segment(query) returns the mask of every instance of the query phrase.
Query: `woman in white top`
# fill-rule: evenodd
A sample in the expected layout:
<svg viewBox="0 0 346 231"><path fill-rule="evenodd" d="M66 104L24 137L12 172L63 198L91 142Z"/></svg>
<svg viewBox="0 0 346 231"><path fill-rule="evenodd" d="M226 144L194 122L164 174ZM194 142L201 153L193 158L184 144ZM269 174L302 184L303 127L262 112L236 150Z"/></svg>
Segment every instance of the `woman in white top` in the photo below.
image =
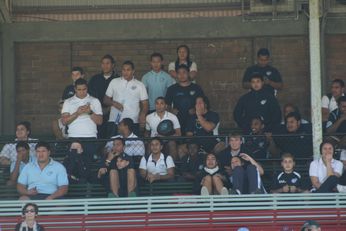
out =
<svg viewBox="0 0 346 231"><path fill-rule="evenodd" d="M171 62L168 67L168 71L171 76L175 79L176 79L177 75L176 71L179 66L183 64L188 66L189 70L189 76L191 81L195 83L195 79L197 75L197 64L194 62L190 60L190 51L188 46L186 45L181 45L177 47L177 59L175 62Z"/></svg>
<svg viewBox="0 0 346 231"><path fill-rule="evenodd" d="M333 144L327 141L321 142L320 149L321 157L311 162L309 171L309 175L313 186L312 192L323 193L333 192L337 185L340 176L341 176L343 169L343 165L340 161L333 159L334 149Z"/></svg>

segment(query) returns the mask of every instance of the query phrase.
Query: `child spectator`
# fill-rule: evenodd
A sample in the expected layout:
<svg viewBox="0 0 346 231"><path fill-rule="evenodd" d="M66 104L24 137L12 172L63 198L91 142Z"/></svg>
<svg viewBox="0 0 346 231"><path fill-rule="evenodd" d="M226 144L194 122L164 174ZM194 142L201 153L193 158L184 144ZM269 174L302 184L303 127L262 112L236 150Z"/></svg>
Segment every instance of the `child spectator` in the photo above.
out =
<svg viewBox="0 0 346 231"><path fill-rule="evenodd" d="M293 155L289 153L286 153L281 156L282 162L281 160L282 171L273 178L273 183L271 188L271 192L274 193L295 193L304 192L301 175L295 171L294 172L295 163Z"/></svg>
<svg viewBox="0 0 346 231"><path fill-rule="evenodd" d="M228 195L227 184L227 178L220 167L218 166L218 162L215 154L211 153L210 153L206 155L206 157L204 167L201 172L201 173L199 181L201 186L201 194L202 196L215 195Z"/></svg>

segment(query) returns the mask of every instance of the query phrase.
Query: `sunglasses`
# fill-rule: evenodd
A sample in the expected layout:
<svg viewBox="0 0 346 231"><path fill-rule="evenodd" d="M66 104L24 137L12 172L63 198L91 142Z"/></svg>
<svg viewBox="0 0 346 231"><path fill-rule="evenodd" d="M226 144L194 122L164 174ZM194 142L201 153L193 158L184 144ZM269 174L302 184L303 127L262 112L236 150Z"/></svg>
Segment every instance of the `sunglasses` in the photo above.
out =
<svg viewBox="0 0 346 231"><path fill-rule="evenodd" d="M33 209L29 209L31 210L25 210L25 213L35 213L35 210Z"/></svg>

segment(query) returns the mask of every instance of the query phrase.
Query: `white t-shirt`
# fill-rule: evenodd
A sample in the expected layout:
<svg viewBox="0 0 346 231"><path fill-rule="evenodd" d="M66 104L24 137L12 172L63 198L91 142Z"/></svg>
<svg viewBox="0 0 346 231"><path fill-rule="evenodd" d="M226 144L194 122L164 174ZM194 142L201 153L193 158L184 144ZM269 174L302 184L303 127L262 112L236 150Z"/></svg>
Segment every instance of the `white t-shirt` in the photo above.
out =
<svg viewBox="0 0 346 231"><path fill-rule="evenodd" d="M171 156L167 156L166 158L166 162L165 164L164 156L161 152L159 160L155 163L152 158L152 154L148 157L148 161L147 162L144 156L143 156L140 162L139 168L145 170L149 173L152 174L167 175L168 173L167 169L175 167L174 161L173 160Z"/></svg>
<svg viewBox="0 0 346 231"><path fill-rule="evenodd" d="M327 178L327 169L324 163L323 162L322 158L320 158L311 162L309 172L309 176L319 177L318 178L319 182L322 184ZM342 175L343 171L343 166L342 162L334 159L332 159L331 166L332 164L332 169L337 173L341 175Z"/></svg>
<svg viewBox="0 0 346 231"><path fill-rule="evenodd" d="M133 123L138 123L138 119L140 110L140 101L148 100L148 96L147 91L144 84L134 78L132 80L128 81L122 77L120 78L116 78L111 81L107 89L106 94L107 96L112 98L114 102L115 101L123 105L123 110L122 112L115 108L116 107L111 107L110 115L109 120L111 122L118 122L125 118L130 118L135 122Z"/></svg>
<svg viewBox="0 0 346 231"><path fill-rule="evenodd" d="M146 120L146 130L151 131L151 137L155 137L158 136L157 129L158 124L162 121L165 120L171 120L173 123L174 130L180 128L180 124L176 116L172 113L166 111L162 119L159 116L156 112L150 113L152 114L147 115Z"/></svg>
<svg viewBox="0 0 346 231"><path fill-rule="evenodd" d="M197 72L197 64L194 62L192 62L190 68L189 67L191 73L193 71ZM168 71L168 72L173 71L175 71L175 62L171 62L170 64L169 62ZM186 65L187 65L187 63L183 63Z"/></svg>
<svg viewBox="0 0 346 231"><path fill-rule="evenodd" d="M342 149L341 153L340 154L340 160L342 161L346 161L346 149Z"/></svg>
<svg viewBox="0 0 346 231"><path fill-rule="evenodd" d="M90 115L85 113L85 114L80 115L73 121L68 125L68 137L97 137L97 126L95 122L91 119ZM77 111L79 107L88 104L90 104L91 111L97 115L103 115L101 104L98 99L88 95L85 98L81 99L75 95L64 102L62 110L62 114L67 113L71 115Z"/></svg>
<svg viewBox="0 0 346 231"><path fill-rule="evenodd" d="M140 140L134 138L139 138L133 133L131 133L128 138L133 138L135 139L133 140L125 140L125 146L124 151L127 155L132 156L144 156L145 152L145 148L144 143ZM105 147L106 151L109 152L112 150L113 145L113 141L108 141ZM119 135L111 137L111 139L120 138L124 138L123 136Z"/></svg>
<svg viewBox="0 0 346 231"><path fill-rule="evenodd" d="M329 110L329 112L333 112L332 111L338 108L337 102L336 101L333 95L330 100L327 95L324 95L322 98L322 100L321 104L322 108L330 109ZM344 95L343 93L342 95Z"/></svg>

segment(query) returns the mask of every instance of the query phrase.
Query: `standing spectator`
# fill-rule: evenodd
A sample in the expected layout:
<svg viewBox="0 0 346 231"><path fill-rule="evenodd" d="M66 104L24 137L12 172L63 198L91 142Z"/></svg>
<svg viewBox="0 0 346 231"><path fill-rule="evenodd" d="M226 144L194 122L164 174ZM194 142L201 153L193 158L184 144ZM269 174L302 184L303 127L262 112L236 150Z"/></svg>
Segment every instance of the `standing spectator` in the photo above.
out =
<svg viewBox="0 0 346 231"><path fill-rule="evenodd" d="M282 171L273 178L273 183L271 188L271 192L274 193L292 193L305 192L301 176L299 173L294 170L295 164L294 158L292 154L288 153L286 153L282 155L282 157L281 166L283 171Z"/></svg>
<svg viewBox="0 0 346 231"><path fill-rule="evenodd" d="M19 141L16 146L17 156L15 163L11 163L10 170L10 178L8 182L7 181L7 185L16 185L18 176L26 165L30 162L34 161L34 157L33 159L30 155L30 147L27 142L23 141Z"/></svg>
<svg viewBox="0 0 346 231"><path fill-rule="evenodd" d="M189 79L194 82L195 82L197 74L197 64L194 62L190 60L190 50L188 46L186 45L181 45L176 48L177 55L177 59L175 62L171 62L168 67L168 71L171 76L175 79L178 79L178 73L177 73L180 65L186 65L188 68L189 75Z"/></svg>
<svg viewBox="0 0 346 231"><path fill-rule="evenodd" d="M51 149L49 144L45 142L39 142L36 146L36 157L37 161L29 163L23 169L18 179L17 188L18 192L22 196L18 199L23 200L37 200L44 199L48 200L57 199L63 197L67 193L68 189L68 179L67 175L66 170L63 165L55 161L50 157Z"/></svg>
<svg viewBox="0 0 346 231"><path fill-rule="evenodd" d="M195 114L195 106L196 98L204 95L203 91L199 85L190 82L188 75L189 75L189 70L188 66L184 65L180 65L177 70L177 77L178 83L175 84L169 87L165 98L167 104L171 110L173 114L177 115L180 125L181 125L182 135L185 135L189 120L189 116Z"/></svg>
<svg viewBox="0 0 346 231"><path fill-rule="evenodd" d="M238 101L234 110L234 118L240 128L241 128L247 133L250 131L251 119L255 117L262 117L265 125L268 131L272 131L274 128L280 124L281 116L281 110L279 104L277 100L272 94L268 94L264 87L264 83L263 76L255 73L251 76L249 80L251 84L251 91L242 96Z"/></svg>
<svg viewBox="0 0 346 231"><path fill-rule="evenodd" d="M338 108L337 99L338 101L339 97L344 96L345 85L343 80L339 79L335 79L332 81L331 88L331 93L329 93L323 96L322 99L322 118L323 122L326 122L328 119L330 113Z"/></svg>
<svg viewBox="0 0 346 231"><path fill-rule="evenodd" d="M163 56L159 53L153 53L151 56L151 68L152 70L147 73L142 77L142 81L146 88L148 93L149 103L149 111L150 113L155 111L155 100L159 97L164 97L166 94L168 87L174 84L175 82L174 80L169 74L162 70L162 68Z"/></svg>
<svg viewBox="0 0 346 231"><path fill-rule="evenodd" d="M110 111L110 107L104 104L103 101L106 91L109 85L112 80L119 77L115 70L115 60L112 55L107 54L102 57L101 62L101 73L93 76L90 80L88 86L89 94L99 100L102 106L103 116L103 124L98 126L98 138L108 138L113 136L112 131L112 126L107 126L108 124Z"/></svg>
<svg viewBox="0 0 346 231"><path fill-rule="evenodd" d="M74 84L76 80L80 78L84 78L85 73L81 67L73 67L71 71L71 76L73 83L73 84L66 86L66 87L63 92L61 100L65 100L72 97L75 93L74 88Z"/></svg>
<svg viewBox="0 0 346 231"><path fill-rule="evenodd" d="M201 172L201 176L199 181L201 186L201 194L202 196L213 195L228 195L227 182L227 178L220 167L218 166L218 162L215 154L211 153L210 153L206 155L206 157L204 167Z"/></svg>
<svg viewBox="0 0 346 231"><path fill-rule="evenodd" d="M125 140L121 138L116 138L113 143L114 143L113 153L114 157L109 164L110 168L109 178L110 176L110 186L112 194L116 197L123 196L121 197L131 196L135 196L136 182L136 173L134 167L133 158L125 153L124 150L125 144Z"/></svg>
<svg viewBox="0 0 346 231"><path fill-rule="evenodd" d="M346 96L342 96L337 99L338 104L338 108L332 111L329 115L329 116L328 120L326 124L327 132L328 134L339 133L346 133Z"/></svg>
<svg viewBox="0 0 346 231"><path fill-rule="evenodd" d="M38 214L38 212L39 210L37 205L33 203L28 203L26 204L25 204L22 210L22 215L24 219L23 221L18 223L15 228L15 231L43 231L45 230L43 226L37 223L36 219Z"/></svg>
<svg viewBox="0 0 346 231"><path fill-rule="evenodd" d="M270 152L275 155L278 155L284 153L290 153L296 158L311 158L313 154L312 147L312 131L311 124L303 126L301 124L301 119L300 115L296 112L291 112L286 116L285 121L286 127L277 133L280 135L273 138L270 136L268 137L270 145L269 146Z"/></svg>
<svg viewBox="0 0 346 231"><path fill-rule="evenodd" d="M195 103L195 109L196 113L190 116L190 122L188 123L186 135L189 136L212 136L209 138L202 138L195 140L200 146L203 149L207 152L213 152L217 153L225 148L225 144L216 138L211 138L214 134L214 130L217 129L220 122L219 115L215 112L210 110L210 106L209 99L205 96L197 96Z"/></svg>
<svg viewBox="0 0 346 231"><path fill-rule="evenodd" d="M266 48L262 48L258 50L257 55L257 64L253 66L247 68L243 77L243 88L248 89L252 88L251 83L251 78L255 73L259 74L263 76L265 85L264 86L264 90L268 93L272 94L275 96L277 95L277 91L282 89L283 88L283 84L280 72L275 68L269 65L270 58L270 54L268 49Z"/></svg>
<svg viewBox="0 0 346 231"><path fill-rule="evenodd" d="M151 183L158 181L170 181L174 179L174 173L175 165L171 156L163 154L162 152L163 145L162 141L158 138L153 138L150 143L150 148L151 154L148 156L143 156L140 162L139 169L140 175L144 181Z"/></svg>
<svg viewBox="0 0 346 231"><path fill-rule="evenodd" d="M321 143L320 148L321 157L311 162L309 171L309 175L313 186L312 192L320 193L324 193L333 192L336 187L338 183L339 178L342 174L343 170L343 165L340 161L333 159L334 151L334 147L332 143L326 141Z"/></svg>
<svg viewBox="0 0 346 231"><path fill-rule="evenodd" d="M21 141L27 141L30 147L30 156L35 159L35 148L36 142L32 142L38 140L34 139L33 139L29 137L31 133L31 126L30 122L26 121L21 121L23 122L19 122L16 126L16 137L15 142L11 143L5 144L0 153L0 164L6 166L13 165L16 161L17 157L16 142Z"/></svg>
<svg viewBox="0 0 346 231"><path fill-rule="evenodd" d="M91 172L89 159L88 159L83 150L82 144L78 141L75 141L71 143L69 151L66 156L63 162L64 167L65 166L70 184L81 184L89 182L91 182Z"/></svg>
<svg viewBox="0 0 346 231"><path fill-rule="evenodd" d="M69 99L65 100L62 111L62 120L64 125L68 125L68 134L69 138L82 141L83 140L88 140L87 142L83 142L84 152L91 161L95 157L97 150L97 144L90 142L90 139L97 139L97 125L102 125L102 110L101 105L98 99L93 97L88 94L88 88L87 81L83 79L78 79L75 83L75 95Z"/></svg>
<svg viewBox="0 0 346 231"><path fill-rule="evenodd" d="M268 154L269 141L265 132L265 127L263 121L261 117L256 117L252 119L251 124L251 131L247 137L246 136L244 145L252 154L254 158L259 159L264 159L268 157L269 153Z"/></svg>
<svg viewBox="0 0 346 231"><path fill-rule="evenodd" d="M146 89L143 83L135 79L134 75L135 69L133 62L129 61L125 61L122 66L122 77L112 80L107 89L106 94L104 98L104 104L112 107L109 120L112 124L113 128L113 137L117 132L117 126L120 121L124 118L131 118L135 124L133 130L137 136L142 128L144 132L145 122L145 118L148 111L148 97Z"/></svg>

